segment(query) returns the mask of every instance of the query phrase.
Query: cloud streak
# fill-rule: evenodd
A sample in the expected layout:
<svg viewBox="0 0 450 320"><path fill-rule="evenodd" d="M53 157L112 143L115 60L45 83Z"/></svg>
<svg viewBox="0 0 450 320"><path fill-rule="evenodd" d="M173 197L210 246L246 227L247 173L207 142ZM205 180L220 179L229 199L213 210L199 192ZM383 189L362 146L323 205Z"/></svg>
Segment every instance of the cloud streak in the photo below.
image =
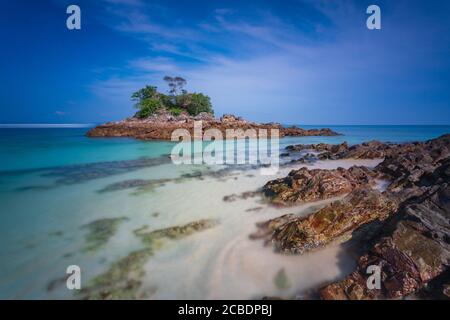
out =
<svg viewBox="0 0 450 320"><path fill-rule="evenodd" d="M165 74L180 75L188 79L188 89L204 92L211 96L217 113L233 112L255 120L308 123L401 123L418 122L414 117L410 117L404 112L423 107L427 93L441 95L441 100L435 105L437 112L449 105L445 103L445 82L435 80L436 67L446 72L445 78L450 74L448 62L443 60L450 46L437 35L449 31L449 23L433 22L423 17L423 11L432 9L411 10L406 2L386 5L382 32L369 32L365 27L365 6L358 1L300 1L299 12L289 12L262 8L249 12L230 7L213 8L200 19L172 13L167 20L167 12L172 12L171 8L158 7L159 16L141 1L107 0L111 8L110 27L120 33L137 38L148 45L148 52L127 62L123 72L93 83L91 88L100 98L125 104L131 93L146 84L164 85L162 79ZM420 20L424 24L410 24L412 17ZM302 11L314 13L302 18Z"/></svg>

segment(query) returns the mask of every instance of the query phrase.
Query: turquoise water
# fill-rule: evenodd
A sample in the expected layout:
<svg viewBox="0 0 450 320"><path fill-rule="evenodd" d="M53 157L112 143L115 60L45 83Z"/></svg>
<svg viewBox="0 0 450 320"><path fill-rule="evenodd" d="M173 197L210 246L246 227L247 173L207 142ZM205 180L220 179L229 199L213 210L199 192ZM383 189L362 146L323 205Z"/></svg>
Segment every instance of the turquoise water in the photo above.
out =
<svg viewBox="0 0 450 320"><path fill-rule="evenodd" d="M279 257L257 242L247 240L256 222L285 213L265 206L259 213L249 213L248 210L261 205L254 198L228 203L221 201L225 195L255 190L274 177L261 177L257 172L241 171L212 175L218 169L205 166L174 166L168 157L174 143L159 141L146 142L122 138L85 138L86 128L47 129L0 129L0 201L2 208L0 215L0 298L74 298L73 294L62 285L48 286L64 276L68 264L81 265L83 272L83 285L106 270L115 260L140 247L140 242L133 234L134 229L147 225L154 229L183 224L207 218L220 220L220 226L171 245L153 257L146 269L148 276L142 286L152 292L152 298L250 298L267 295L295 294L314 285L334 278L352 267L350 253L340 252L341 248L331 248L307 257ZM288 137L280 141L281 149L290 144L327 142L338 143L345 141L351 144L372 140L398 142L427 140L450 132L450 126L327 126L344 135L336 137ZM124 217L128 218L102 249L93 253L84 252L86 232L81 226L97 219ZM113 185L136 179L165 180L154 189L142 190L127 186L110 192L102 192ZM293 284L289 292L280 292L265 274L276 274L279 268L284 268ZM336 264L336 259L347 254L349 262ZM318 267L322 272L312 274ZM258 274L255 269L266 270ZM185 277L188 270L192 276ZM288 171L281 171L281 177Z"/></svg>
<svg viewBox="0 0 450 320"><path fill-rule="evenodd" d="M133 139L119 138L100 138L90 139L85 137L86 128L51 128L39 129L0 129L0 144L1 148L0 171L21 170L85 163L134 159L142 157L157 157L165 154L169 154L173 144L161 141L149 143L140 142Z"/></svg>
<svg viewBox="0 0 450 320"><path fill-rule="evenodd" d="M350 144L355 144L371 140L379 140L385 142L402 142L423 141L431 139L450 132L450 126L423 126L419 125L413 126L368 126L364 125L358 126L316 126L300 126L305 129L318 128L330 128L344 135L340 136L332 137L298 137L284 139L289 143L292 141L295 143L315 143L319 142L340 143L346 141Z"/></svg>
<svg viewBox="0 0 450 320"><path fill-rule="evenodd" d="M157 157L170 153L174 143L162 141L143 142L125 138L100 138L90 139L85 137L86 128L53 128L51 129L0 129L0 145L1 149L0 166L0 171L23 170L92 162L123 160L135 159L141 157ZM322 142L331 143L340 143L346 141L350 144L360 143L365 141L374 140L397 142L420 141L431 139L450 132L450 126L301 126L305 128L317 128L328 127L344 135L333 137L286 137L279 142L281 147L291 144L303 143L305 144Z"/></svg>

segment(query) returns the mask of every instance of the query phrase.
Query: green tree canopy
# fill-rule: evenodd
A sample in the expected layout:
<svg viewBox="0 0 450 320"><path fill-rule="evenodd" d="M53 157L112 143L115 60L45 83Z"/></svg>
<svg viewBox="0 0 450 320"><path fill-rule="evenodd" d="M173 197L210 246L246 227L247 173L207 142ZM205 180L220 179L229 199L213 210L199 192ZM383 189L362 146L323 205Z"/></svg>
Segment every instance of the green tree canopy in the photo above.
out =
<svg viewBox="0 0 450 320"><path fill-rule="evenodd" d="M202 112L204 112L214 114L211 102L210 101L210 97L205 95L201 93L193 93L190 97L190 102L187 106L186 109L190 115L197 115Z"/></svg>
<svg viewBox="0 0 450 320"><path fill-rule="evenodd" d="M174 115L178 115L184 112L188 113L190 115L195 116L202 112L206 112L212 114L214 113L210 99L208 96L201 93L189 93L183 89L187 82L186 80L180 77L173 77L167 76L163 78L169 84L169 95L166 95L157 91L157 87L148 85L132 94L131 98L135 103L135 107L139 110L136 115L138 118L146 118L161 109L169 111Z"/></svg>

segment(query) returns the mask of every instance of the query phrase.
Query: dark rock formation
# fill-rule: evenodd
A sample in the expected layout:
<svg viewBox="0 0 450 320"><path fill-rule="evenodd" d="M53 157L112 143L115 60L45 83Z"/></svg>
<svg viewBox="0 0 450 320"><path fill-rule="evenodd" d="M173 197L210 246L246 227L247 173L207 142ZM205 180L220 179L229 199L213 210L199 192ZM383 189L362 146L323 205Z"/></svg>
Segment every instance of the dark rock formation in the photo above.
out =
<svg viewBox="0 0 450 320"><path fill-rule="evenodd" d="M338 145L322 143L317 144L301 145L303 144L295 145L291 145L286 147L286 150L292 152L296 152L306 150L314 150L318 152L329 152L333 154L335 154L340 153L345 151L349 148L347 143L345 142L343 143Z"/></svg>
<svg viewBox="0 0 450 320"><path fill-rule="evenodd" d="M318 158L323 160L328 159L333 160L350 158L357 159L373 159L382 158L386 155L387 151L395 147L395 144L382 143L378 141L372 141L350 146L345 142L339 145L327 144L323 143L306 145L293 145L286 147L286 150L292 152L297 152L305 150L313 150L319 153Z"/></svg>
<svg viewBox="0 0 450 320"><path fill-rule="evenodd" d="M327 286L320 291L323 299L363 299L386 298L400 298L415 292L448 269L450 262L450 189L448 175L446 181L437 188L433 188L424 195L412 201L401 210L402 218L394 220L395 228L391 235L383 237L373 246L369 253L360 258L357 270L341 281ZM382 287L378 290L369 290L366 284L368 275L366 271L369 265L378 265L381 269L381 275Z"/></svg>
<svg viewBox="0 0 450 320"><path fill-rule="evenodd" d="M265 239L270 241L270 238L274 231L276 230L283 225L298 218L299 217L293 214L287 214L267 221L261 222L257 224L257 228L258 228L256 232L250 235L250 239Z"/></svg>
<svg viewBox="0 0 450 320"><path fill-rule="evenodd" d="M309 130L299 128L295 126L287 128L283 127L280 127L281 136L335 136L340 135L340 134L328 128L316 129L307 129Z"/></svg>
<svg viewBox="0 0 450 320"><path fill-rule="evenodd" d="M450 155L450 135L446 135L439 138L428 141L424 143L412 143L397 146L395 149L391 149L386 155L385 160L376 167L376 171L388 179L392 181L389 186L390 191L399 191L416 186L420 181L421 178L433 172L438 166L440 161Z"/></svg>
<svg viewBox="0 0 450 320"><path fill-rule="evenodd" d="M223 199L224 202L233 202L239 199L241 199L245 200L249 198L254 198L252 197L260 196L260 191L248 191L238 194L233 194L224 196Z"/></svg>
<svg viewBox="0 0 450 320"><path fill-rule="evenodd" d="M396 210L397 206L397 202L388 196L388 195L372 189L366 188L356 188L342 200L335 201L316 212L304 218L297 218L275 227L271 237L274 246L277 251L293 253L303 253L310 250L321 247L332 242L341 242L346 241L351 238L353 231L364 224L368 223L377 219L384 220Z"/></svg>
<svg viewBox="0 0 450 320"><path fill-rule="evenodd" d="M450 277L450 134L422 143L386 144L372 142L347 148L345 144L337 146L316 145L312 148L327 154L326 158L334 159L351 158L386 158L372 171L358 167L358 174L342 171L336 176L336 171L316 172L301 169L299 173L304 176L295 177L295 170L285 178L269 182L264 189L268 196L283 204L319 200L330 194L339 194L339 188L344 193L351 191L344 199L330 204L306 217L287 215L259 224L257 232L251 238L262 238L274 245L277 250L290 253L301 253L324 246L330 242L345 241L372 221L385 220L375 232L369 232L371 238L367 246L367 253L360 257L357 269L343 280L326 286L319 291L322 299L358 299L401 298L414 293L442 298L448 297ZM368 266L379 266L381 271L381 288L369 289L367 282L369 278ZM370 185L374 177L387 179L391 182L383 193L372 189ZM311 146L295 146L287 148L292 152L310 149ZM339 181L336 188L328 188L328 178ZM329 191L321 194L322 189Z"/></svg>
<svg viewBox="0 0 450 320"><path fill-rule="evenodd" d="M354 166L348 169L340 168L332 170L317 169L309 170L305 167L298 170L292 170L287 177L269 181L263 188L264 195L269 198L272 203L280 205L289 205L312 201L322 200L346 194L350 192L358 186L367 185L371 185L374 183L373 176L375 174L365 167Z"/></svg>
<svg viewBox="0 0 450 320"><path fill-rule="evenodd" d="M319 153L318 158L323 160L328 159L332 160L345 159L374 159L381 158L392 159L384 164L385 167L393 166L397 166L403 162L408 166L412 163L423 162L427 164L432 163L444 158L449 154L449 146L450 134L424 142L420 142L399 144L391 143L384 143L377 141L366 142L350 146L345 142L338 145L327 144L323 143L306 145L291 145L286 147L287 152L297 152L307 150L313 150ZM397 168L392 168L392 172L398 170ZM393 173L388 170L385 170L389 173Z"/></svg>

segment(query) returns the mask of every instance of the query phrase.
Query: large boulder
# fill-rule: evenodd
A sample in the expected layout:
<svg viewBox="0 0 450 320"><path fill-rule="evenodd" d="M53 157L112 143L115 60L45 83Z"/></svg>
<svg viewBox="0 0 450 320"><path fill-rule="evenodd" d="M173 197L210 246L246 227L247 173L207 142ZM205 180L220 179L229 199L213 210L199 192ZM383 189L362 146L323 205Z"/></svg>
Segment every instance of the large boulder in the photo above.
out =
<svg viewBox="0 0 450 320"><path fill-rule="evenodd" d="M354 190L342 200L335 201L316 212L304 218L299 218L290 221L276 228L271 236L274 247L278 251L301 254L310 250L322 247L332 242L343 242L349 240L355 230L361 226L377 219L383 220L390 216L397 209L397 202L386 194L380 192L380 191L368 188L358 188Z"/></svg>
<svg viewBox="0 0 450 320"><path fill-rule="evenodd" d="M339 168L332 170L316 169L310 170L305 167L298 170L292 170L286 177L270 181L263 187L263 191L266 197L268 197L273 204L282 205L290 205L313 201L323 200L347 194L357 187L365 185L374 185L374 173L365 167L353 166L349 169Z"/></svg>

